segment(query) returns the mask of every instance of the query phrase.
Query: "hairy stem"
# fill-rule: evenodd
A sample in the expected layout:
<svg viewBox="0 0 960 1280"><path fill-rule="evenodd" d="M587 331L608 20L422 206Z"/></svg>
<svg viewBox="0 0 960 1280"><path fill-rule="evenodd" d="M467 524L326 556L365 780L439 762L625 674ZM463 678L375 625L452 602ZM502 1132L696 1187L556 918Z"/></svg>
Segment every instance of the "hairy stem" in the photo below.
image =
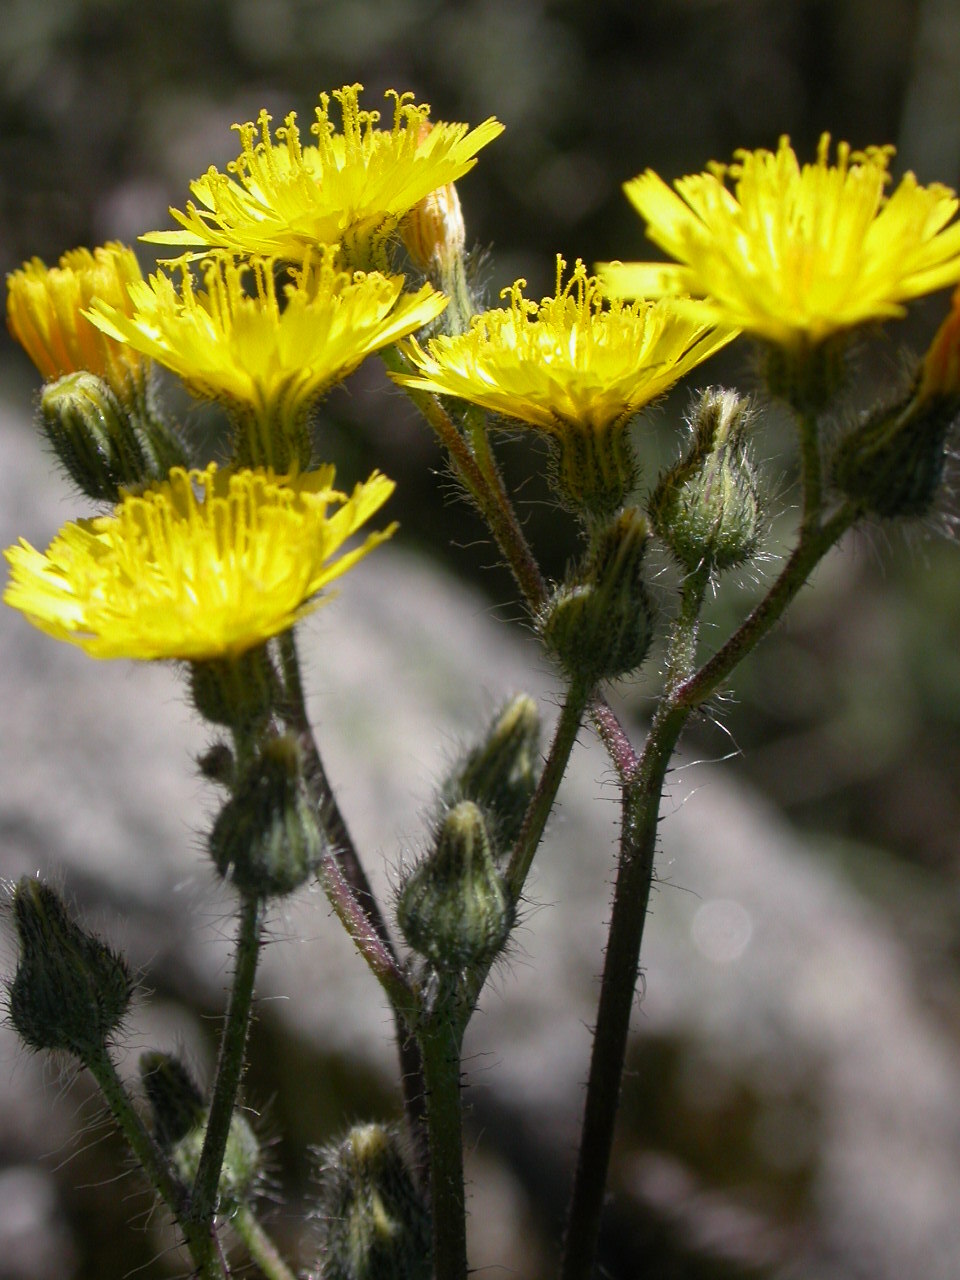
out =
<svg viewBox="0 0 960 1280"><path fill-rule="evenodd" d="M672 707L668 699L679 681L694 669L702 603L710 572L702 568L684 580L678 616L673 627L667 661L666 689L642 754L633 773L623 780L621 838L618 871L586 1097L582 1136L568 1215L563 1280L587 1280L592 1270L603 1203L646 916L653 877L654 855L661 797L666 770L690 709Z"/></svg>
<svg viewBox="0 0 960 1280"><path fill-rule="evenodd" d="M297 1280L295 1273L282 1259L274 1244L248 1205L241 1205L232 1216L230 1220L232 1226L245 1245L250 1256L268 1280Z"/></svg>
<svg viewBox="0 0 960 1280"><path fill-rule="evenodd" d="M448 1016L449 1000L439 999L437 1011L419 1030L424 1069L430 1161L429 1179L433 1246L434 1280L467 1280L467 1266L464 1175L463 1168L460 1033Z"/></svg>
<svg viewBox="0 0 960 1280"><path fill-rule="evenodd" d="M542 774L526 813L521 831L510 857L505 877L513 902L519 900L534 857L553 806L589 701L589 690L580 685L573 684L564 703Z"/></svg>
<svg viewBox="0 0 960 1280"><path fill-rule="evenodd" d="M188 1211L188 1193L165 1154L157 1145L134 1106L105 1048L101 1053L87 1059L86 1064L93 1075L119 1128L151 1184L167 1205L183 1232L185 1242L202 1280L225 1280L212 1230L212 1224L199 1224L191 1220Z"/></svg>
<svg viewBox="0 0 960 1280"><path fill-rule="evenodd" d="M293 630L281 634L278 643L287 702L284 718L299 735L310 785L314 788L314 801L332 850L320 868L319 879L339 919L389 997L394 1011L404 1110L421 1171L427 1168L426 1127L423 1075L419 1046L408 1028L405 1013L412 1009L412 996L397 955L390 932L328 778L308 716Z"/></svg>
<svg viewBox="0 0 960 1280"><path fill-rule="evenodd" d="M243 1068L251 1013L254 983L259 956L264 910L264 900L254 896L243 896L241 904L233 981L220 1047L216 1077L204 1141L191 1195L190 1216L193 1222L206 1226L212 1225L217 1209L220 1175Z"/></svg>
<svg viewBox="0 0 960 1280"><path fill-rule="evenodd" d="M524 597L534 609L546 602L547 590L538 565L527 542L514 510L501 484L495 466L490 474L454 424L435 395L404 386L406 393L424 417L449 455L454 470L489 527ZM380 354L388 370L403 373L411 370L401 353L396 347L382 349ZM487 444L481 453L492 463Z"/></svg>
<svg viewBox="0 0 960 1280"><path fill-rule="evenodd" d="M681 682L674 691L675 700L690 707L701 705L720 686L739 663L771 629L808 579L816 565L854 523L860 513L854 504L846 504L801 539L768 593L717 653L694 674Z"/></svg>
<svg viewBox="0 0 960 1280"><path fill-rule="evenodd" d="M693 575L686 583L671 643L665 690L634 776L625 778L620 858L587 1091L582 1138L568 1216L562 1280L588 1280L592 1274L618 1106L620 1088L650 890L663 785L671 756L686 720L770 630L809 577L813 568L856 519L856 510L845 506L822 524L819 513L809 516L794 552L768 594L721 649L699 671L695 671L699 611L707 577Z"/></svg>

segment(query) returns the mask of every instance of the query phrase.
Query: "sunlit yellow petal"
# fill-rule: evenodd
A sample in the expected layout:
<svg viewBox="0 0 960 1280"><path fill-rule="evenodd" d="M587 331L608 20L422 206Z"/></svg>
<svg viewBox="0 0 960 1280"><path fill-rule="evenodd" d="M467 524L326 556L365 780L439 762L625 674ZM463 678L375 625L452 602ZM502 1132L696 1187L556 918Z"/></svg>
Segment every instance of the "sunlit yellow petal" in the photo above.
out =
<svg viewBox="0 0 960 1280"><path fill-rule="evenodd" d="M629 303L605 301L597 281L578 260L568 283L562 284L563 260L558 261L557 293L537 303L524 297L522 280L507 290L510 306L479 314L466 334L430 338L424 348L413 339L405 347L418 373L394 376L399 383L439 394L455 396L560 437L570 425L599 431L639 410L733 337L733 331L687 320L670 301Z"/></svg>
<svg viewBox="0 0 960 1280"><path fill-rule="evenodd" d="M132 315L95 301L89 316L103 331L177 373L195 394L254 409L268 417L280 411L295 418L372 353L433 320L446 304L446 299L426 285L414 294L403 293L403 277L337 271L329 254L303 268L279 296L272 262L260 258L244 264L217 254L206 265L203 290L196 290L189 268L182 266L180 288L162 271L131 289ZM245 287L252 276L253 292Z"/></svg>
<svg viewBox="0 0 960 1280"><path fill-rule="evenodd" d="M395 527L369 534L363 543L337 557L342 545L391 495L394 483L376 473L348 497L333 490L333 468L281 478L267 471L219 471L213 464L203 472L174 469L168 481L137 496L127 496L111 515L65 525L43 555L24 542L5 551L12 573L3 598L43 631L84 648L91 656L201 661L239 654L292 627L296 621L320 602L317 594L392 533Z"/></svg>
<svg viewBox="0 0 960 1280"><path fill-rule="evenodd" d="M822 136L816 162L801 166L786 137L775 151L739 152L734 163L677 180L674 192L651 170L625 185L628 196L646 222L648 236L676 263L604 263L599 270L606 289L620 297L651 297L687 293L703 300L700 315L744 330L784 347L818 344L836 332L903 314L903 302L960 280L960 223L951 222L959 205L953 192L942 185L921 186L909 172L887 197L892 148L872 148L856 154L841 142L834 164L829 163L829 135Z"/></svg>
<svg viewBox="0 0 960 1280"><path fill-rule="evenodd" d="M57 267L49 268L37 257L7 276L7 323L11 333L22 346L45 379L53 380L70 373L89 371L105 379L118 394L125 395L132 380L139 383L147 370L143 354L103 333L84 315L95 297L121 314L129 315L132 309L131 292L143 278L133 250L115 241L92 251L82 247L63 254Z"/></svg>
<svg viewBox="0 0 960 1280"><path fill-rule="evenodd" d="M170 210L181 230L152 233L145 238L161 244L221 248L241 255L260 255L300 261L320 244L344 244L355 266L371 259L368 242L379 243L395 232L401 218L431 192L461 177L475 164L477 152L501 133L503 126L491 118L472 131L466 124L440 122L424 131L430 108L392 90L393 118L391 128L378 128L381 113L359 108L360 84L334 91L342 122L339 132L330 117L330 95L321 94L311 131L316 141L304 144L293 112L271 133L269 113L262 110L256 122L236 126L242 150L225 175L213 167L190 185L194 198L183 211Z"/></svg>

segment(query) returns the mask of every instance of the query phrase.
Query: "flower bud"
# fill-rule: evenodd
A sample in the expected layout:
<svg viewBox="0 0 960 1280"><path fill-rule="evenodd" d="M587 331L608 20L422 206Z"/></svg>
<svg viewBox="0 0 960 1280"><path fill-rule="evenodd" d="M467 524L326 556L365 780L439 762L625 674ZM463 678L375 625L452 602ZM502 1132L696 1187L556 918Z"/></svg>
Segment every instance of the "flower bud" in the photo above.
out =
<svg viewBox="0 0 960 1280"><path fill-rule="evenodd" d="M517 836L540 773L540 719L537 705L528 694L518 694L506 704L493 720L483 740L469 751L448 777L441 790L441 802L447 809L462 800L470 800L477 804L492 823L498 848L510 847Z"/></svg>
<svg viewBox="0 0 960 1280"><path fill-rule="evenodd" d="M320 1208L321 1242L319 1280L429 1280L432 1273L429 1213L410 1174L395 1133L379 1124L355 1125L340 1143L325 1153Z"/></svg>
<svg viewBox="0 0 960 1280"><path fill-rule="evenodd" d="M150 479L150 468L127 411L105 380L93 373L79 372L69 374L45 385L40 400L43 429L60 462L83 493L96 500L120 501L121 488L134 488Z"/></svg>
<svg viewBox="0 0 960 1280"><path fill-rule="evenodd" d="M57 893L41 881L24 876L14 889L12 907L19 943L19 962L9 989L10 1019L24 1043L33 1049L66 1050L84 1061L101 1054L110 1035L118 1029L128 1009L134 986L125 960L71 919Z"/></svg>
<svg viewBox="0 0 960 1280"><path fill-rule="evenodd" d="M205 1138L208 1113L203 1095L188 1071L178 1059L162 1052L151 1052L141 1056L139 1064L142 1082L149 1101L156 1140L169 1155L184 1185L191 1186L195 1179ZM252 1128L240 1111L235 1111L231 1119L219 1182L219 1212L226 1212L247 1197L255 1185L261 1168L260 1146Z"/></svg>
<svg viewBox="0 0 960 1280"><path fill-rule="evenodd" d="M196 761L199 771L205 779L231 790L236 782L236 761L233 753L226 742L218 741L197 757Z"/></svg>
<svg viewBox="0 0 960 1280"><path fill-rule="evenodd" d="M539 625L544 644L557 658L573 680L592 686L602 679L614 679L637 669L644 662L652 637L652 609L640 574L649 534L648 522L639 511L631 507L603 530L588 561L575 578L558 589L541 614Z"/></svg>
<svg viewBox="0 0 960 1280"><path fill-rule="evenodd" d="M842 440L833 459L832 474L839 489L870 513L885 518L922 516L930 509L942 476L947 432L960 413L960 287L953 294L951 310L939 328L918 369L914 384L907 396L895 404L873 411L856 430Z"/></svg>
<svg viewBox="0 0 960 1280"><path fill-rule="evenodd" d="M212 858L221 876L228 877L241 891L263 898L290 894L303 884L319 865L324 849L324 836L303 778L300 751L294 736L287 735L270 740L238 785L236 794L227 801L216 820L209 841Z"/></svg>
<svg viewBox="0 0 960 1280"><path fill-rule="evenodd" d="M200 715L209 721L249 735L266 723L272 711L278 688L278 682L265 645L260 645L243 652L225 657L190 664L190 688L193 704Z"/></svg>
<svg viewBox="0 0 960 1280"><path fill-rule="evenodd" d="M832 463L833 480L841 492L871 514L884 518L922 516L930 509L942 476L947 432L960 411L960 399L953 397L937 397L927 400L912 394L897 405L882 408L870 414L862 424L840 442Z"/></svg>
<svg viewBox="0 0 960 1280"><path fill-rule="evenodd" d="M187 1068L174 1056L158 1051L142 1053L139 1062L140 1077L149 1103L155 1137L159 1146L167 1152L203 1121L206 1105L203 1095Z"/></svg>
<svg viewBox="0 0 960 1280"><path fill-rule="evenodd" d="M466 230L461 207L455 184L451 182L432 190L409 212L401 224L401 233L405 247L412 261L449 300L441 321L442 331L451 335L464 333L478 308L468 281L465 250L466 244ZM419 136L421 143L434 128L428 120L421 123Z"/></svg>
<svg viewBox="0 0 960 1280"><path fill-rule="evenodd" d="M473 801L461 801L445 815L433 851L416 866L401 886L397 906L397 920L401 933L412 949L428 959L439 970L456 973L468 967L482 966L492 961L507 941L514 915L506 887L494 861L489 836L482 812Z"/></svg>
<svg viewBox="0 0 960 1280"><path fill-rule="evenodd" d="M430 192L408 214L400 227L404 244L414 264L429 277L440 279L463 254L466 242L466 230L460 202L454 182L450 182ZM433 128L429 121L422 121L419 140L423 141Z"/></svg>
<svg viewBox="0 0 960 1280"><path fill-rule="evenodd" d="M742 564L756 550L760 513L757 479L742 442L749 419L748 406L734 392L710 389L703 393L693 420L694 440L688 455L675 467L662 476L650 500L649 513L655 529L688 573L703 567L719 572Z"/></svg>

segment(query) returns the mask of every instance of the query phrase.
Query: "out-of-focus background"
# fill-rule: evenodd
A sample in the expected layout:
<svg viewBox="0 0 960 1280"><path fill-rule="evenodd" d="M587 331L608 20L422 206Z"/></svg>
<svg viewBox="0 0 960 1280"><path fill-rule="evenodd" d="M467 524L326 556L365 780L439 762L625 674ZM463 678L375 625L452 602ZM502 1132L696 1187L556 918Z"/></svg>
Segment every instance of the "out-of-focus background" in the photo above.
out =
<svg viewBox="0 0 960 1280"><path fill-rule="evenodd" d="M919 528L873 528L825 565L781 629L737 674L721 722L693 725L684 742L689 764L672 783L646 961L648 992L636 1019L602 1264L612 1278L940 1277L960 1274L960 549L951 533L959 482L951 467L940 509ZM489 298L521 274L535 296L551 288L557 252L571 261L648 255L620 183L650 165L669 178L786 134L809 157L824 129L856 146L896 142L895 171L960 185L960 11L953 0L614 0L593 4L516 0L142 0L5 0L0 13L0 268L168 225L167 205L183 206L190 178L236 154L232 123L293 109L308 123L318 91L361 80L370 106L391 86L433 103L435 117L507 125L460 187L470 236L490 253L481 272ZM170 671L95 663L44 638L4 611L0 751L0 873L52 873L90 921L129 949L155 996L139 1008L127 1070L143 1047L180 1048L201 1073L209 1070L225 975L228 916L197 851L212 806L189 767L203 741ZM531 685L551 717L556 685L517 619L512 587L470 511L452 496L430 437L371 361L326 405L326 450L350 481L377 465L397 479L402 536L306 630L309 676L337 779L380 882L425 839L419 821L435 772L504 695ZM609 892L614 817L608 771L584 738L514 960L487 997L471 1058L472 1248L481 1274L545 1278L553 1273ZM376 988L334 939L336 924L317 898L280 913L268 959L247 1095L270 1147L275 1231L307 1268L311 1233L297 1229L322 1145L352 1120L397 1112L388 1021ZM0 1278L90 1280L180 1274L184 1265L129 1174L84 1081L41 1068L4 1033L0 1072ZM22 533L42 545L80 506L49 470L30 423L36 376L7 335L0 338L0 515L5 545ZM539 447L510 439L501 450L532 539L555 576L575 549L570 526L541 483ZM903 378L904 350L922 351L946 305L941 294L865 348L853 406ZM773 412L757 446L778 505L795 496L789 432ZM649 415L642 428L648 477L673 454L689 388ZM719 638L759 589L747 575L722 587L709 616ZM701 375L756 390L749 351L740 343ZM635 735L641 734L653 678L619 693ZM767 576L786 526L769 535Z"/></svg>

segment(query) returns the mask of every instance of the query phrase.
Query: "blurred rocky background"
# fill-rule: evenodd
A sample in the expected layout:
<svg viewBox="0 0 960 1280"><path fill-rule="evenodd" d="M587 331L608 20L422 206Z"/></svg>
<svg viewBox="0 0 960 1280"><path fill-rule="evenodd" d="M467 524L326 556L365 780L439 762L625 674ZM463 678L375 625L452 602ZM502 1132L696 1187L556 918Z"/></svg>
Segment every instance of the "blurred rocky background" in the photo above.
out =
<svg viewBox="0 0 960 1280"><path fill-rule="evenodd" d="M952 536L959 489L952 473L939 512L920 528L869 530L826 563L778 633L737 674L720 722L693 725L671 785L614 1172L603 1264L612 1280L951 1280L960 1270L960 553ZM551 288L555 253L592 260L647 252L619 184L649 164L670 178L786 134L808 156L823 129L858 146L891 141L922 180L960 184L960 15L953 0L650 0L646 3L394 0L5 0L0 9L0 268L168 225L167 205L184 203L189 179L234 154L233 122L295 108L308 119L318 91L359 79L372 102L387 86L413 90L447 120L498 116L508 127L460 187L472 237L491 252L481 272L490 297L520 274L537 294ZM143 1048L179 1048L202 1074L211 1069L228 962L229 910L197 852L212 807L189 759L204 745L171 670L96 662L44 638L7 610L0 614L0 874L50 874L93 925L127 948L149 991L136 1012L126 1070ZM379 885L418 847L436 773L502 698L522 686L541 696L549 719L557 686L521 625L510 583L470 511L451 494L429 435L371 363L326 405L325 449L349 478L379 466L397 479L402 536L369 560L303 634L314 710L347 811ZM480 1274L545 1280L552 1272L579 1107L613 866L616 809L605 759L584 734L536 875L517 953L489 990L469 1043L473 1260ZM274 921L246 1096L270 1145L272 1224L292 1256L310 1266L310 1230L300 1227L321 1144L357 1118L394 1117L398 1101L387 1010L319 896L307 894ZM184 1267L83 1080L22 1054L6 1028L0 1038L0 1279L83 1280L181 1275ZM50 471L30 422L35 375L6 336L0 339L0 535L44 544L79 504ZM533 539L555 575L574 549L568 526L536 477L543 460L535 445L506 440L501 451ZM858 398L901 376L903 348L922 350L944 308L940 296L864 350ZM649 474L672 455L685 389L642 425ZM788 504L794 495L789 433L774 419L760 442L772 489ZM760 587L747 577L724 586L710 609L720 637ZM753 388L750 358L739 345L704 376ZM640 735L654 678L620 692L635 735ZM785 529L774 527L758 574L770 575Z"/></svg>

